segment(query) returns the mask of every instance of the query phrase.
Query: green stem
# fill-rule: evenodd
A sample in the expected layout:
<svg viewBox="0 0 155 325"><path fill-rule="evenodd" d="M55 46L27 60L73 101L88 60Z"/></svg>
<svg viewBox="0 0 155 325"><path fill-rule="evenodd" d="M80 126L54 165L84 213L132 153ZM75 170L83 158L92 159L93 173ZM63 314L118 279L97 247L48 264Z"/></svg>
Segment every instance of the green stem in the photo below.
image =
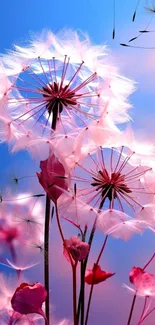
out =
<svg viewBox="0 0 155 325"><path fill-rule="evenodd" d="M46 317L48 324L50 324L49 319L50 321L49 310L49 233L50 215L50 199L48 196L48 194L46 194L46 201L45 218L44 236L44 280L45 286L47 293L47 295L45 303L45 311ZM45 323L46 325L46 322Z"/></svg>

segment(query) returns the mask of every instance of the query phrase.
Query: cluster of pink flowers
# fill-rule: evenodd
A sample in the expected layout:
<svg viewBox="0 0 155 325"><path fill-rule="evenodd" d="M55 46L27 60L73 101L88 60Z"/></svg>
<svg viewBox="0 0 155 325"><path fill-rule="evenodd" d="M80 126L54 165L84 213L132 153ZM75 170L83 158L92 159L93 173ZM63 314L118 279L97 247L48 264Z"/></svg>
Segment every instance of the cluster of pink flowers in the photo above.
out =
<svg viewBox="0 0 155 325"><path fill-rule="evenodd" d="M17 196L10 192L9 196L1 196L0 211L0 242L8 248L13 261L2 259L2 263L16 270L20 282L20 274L24 267L18 267L18 247L22 244L27 254L33 248L37 248L45 254L49 249L49 228L50 200L54 205L53 214L56 218L62 241L62 251L71 265L73 273L73 313L74 325L79 325L79 316L77 311L76 272L77 267L81 267L82 276L79 303L81 315L87 324L93 286L113 276L114 272L104 271L99 264L108 236L127 240L136 233L142 234L145 229L155 230L155 202L154 198L155 190L155 149L153 143L139 143L131 129L127 124L130 120L130 114L131 105L128 97L135 89L134 82L120 75L117 69L113 64L109 49L104 45L92 45L87 35L79 35L71 30L67 30L55 35L51 31L43 32L39 38L33 39L26 47L16 46L7 54L1 55L0 74L0 142L7 142L11 151L27 150L36 161L38 167L34 176L35 189L36 193L25 192ZM19 283L12 297L9 294L10 304L8 308L7 301L0 310L0 314L4 322L11 325L25 321L23 317L31 324L40 324L40 315L50 325L49 306L49 291L47 274L49 266L45 257L45 289L41 283L28 284L27 282ZM130 278L139 295L150 296L147 286L151 281L151 295L155 287L154 276L148 275L142 268L133 268ZM97 229L105 234L105 239L100 253L91 269L87 269L87 263L93 239ZM66 239L61 224L61 217L74 226L74 233L70 239ZM86 315L83 306L85 298L82 294L85 283L92 285ZM43 215L44 195L46 199L45 226ZM32 313L38 314L39 319L27 315ZM45 313L42 308L43 301L46 306ZM19 182L18 178L14 178L15 183ZM65 320L59 324L68 324ZM31 263L28 268L36 265Z"/></svg>

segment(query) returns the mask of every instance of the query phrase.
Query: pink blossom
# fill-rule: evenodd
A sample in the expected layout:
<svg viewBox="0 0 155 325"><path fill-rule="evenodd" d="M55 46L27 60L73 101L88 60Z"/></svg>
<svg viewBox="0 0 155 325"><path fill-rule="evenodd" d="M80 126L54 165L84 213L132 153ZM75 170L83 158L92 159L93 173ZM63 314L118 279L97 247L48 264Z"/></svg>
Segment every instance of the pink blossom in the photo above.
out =
<svg viewBox="0 0 155 325"><path fill-rule="evenodd" d="M19 278L18 280L16 275L16 277L9 276L6 278L1 272L0 277L0 312L1 320L6 318L7 320L6 324L10 323L8 321L8 317L15 321L13 322L17 322L21 325L23 320L24 322L25 317L18 312L16 312L12 309L11 300L14 293L16 289L19 285ZM24 282L26 282L25 279ZM21 323L20 322L21 319Z"/></svg>
<svg viewBox="0 0 155 325"><path fill-rule="evenodd" d="M50 155L48 159L45 160L40 162L41 173L37 173L37 175L40 183L44 189L48 194L49 198L54 202L58 201L57 200L63 192L63 190L67 190L68 189L69 181L69 175L66 174L66 171L64 166L60 161L60 157L59 159L53 154L51 155Z"/></svg>
<svg viewBox="0 0 155 325"><path fill-rule="evenodd" d="M155 276L152 274L146 272L142 269L139 267L133 267L132 270L129 275L130 282L135 286L137 294L140 296L155 296ZM127 286L126 286L129 290L134 292L135 290Z"/></svg>
<svg viewBox="0 0 155 325"><path fill-rule="evenodd" d="M45 302L47 293L45 289L42 284L38 283L34 284L22 283L16 290L11 300L11 304L13 309L21 314L37 313L43 315L42 306L43 302Z"/></svg>
<svg viewBox="0 0 155 325"><path fill-rule="evenodd" d="M81 262L83 260L87 257L89 250L89 244L85 243L87 242L82 242L79 237L75 236L74 236L69 239L70 240L65 240L64 247L64 253L68 260L68 251L76 263L79 261Z"/></svg>
<svg viewBox="0 0 155 325"><path fill-rule="evenodd" d="M108 273L102 270L101 269L99 265L94 264L94 266L92 270L87 270L85 274L85 282L90 285L94 284L94 285L104 281L115 274L116 273Z"/></svg>

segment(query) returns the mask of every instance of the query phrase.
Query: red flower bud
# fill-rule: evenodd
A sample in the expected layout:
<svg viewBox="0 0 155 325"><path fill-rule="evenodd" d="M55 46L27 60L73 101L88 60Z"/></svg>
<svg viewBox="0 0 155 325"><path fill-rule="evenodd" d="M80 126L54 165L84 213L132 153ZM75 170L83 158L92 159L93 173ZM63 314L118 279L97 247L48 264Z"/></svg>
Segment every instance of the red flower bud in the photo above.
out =
<svg viewBox="0 0 155 325"><path fill-rule="evenodd" d="M101 269L99 265L94 264L94 266L92 270L87 270L85 276L85 282L90 285L94 284L94 285L104 281L108 278L114 275L116 273L108 273L102 270Z"/></svg>
<svg viewBox="0 0 155 325"><path fill-rule="evenodd" d="M40 162L41 173L37 173L37 175L40 183L44 189L48 194L49 198L55 203L62 193L63 191L68 189L69 180L68 182L69 176L70 175L66 175L65 164L63 165L53 153L52 155L50 155L48 159Z"/></svg>

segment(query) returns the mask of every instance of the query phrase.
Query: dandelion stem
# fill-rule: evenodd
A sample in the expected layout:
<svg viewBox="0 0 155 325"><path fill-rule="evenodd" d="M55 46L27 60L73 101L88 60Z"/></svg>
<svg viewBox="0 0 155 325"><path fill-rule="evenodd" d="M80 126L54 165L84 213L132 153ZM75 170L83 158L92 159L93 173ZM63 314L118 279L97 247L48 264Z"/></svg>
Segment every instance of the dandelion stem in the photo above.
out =
<svg viewBox="0 0 155 325"><path fill-rule="evenodd" d="M45 303L45 312L48 324L49 324L49 287L49 233L50 215L50 199L47 193L46 197L46 201L45 218L44 236L44 276L45 286L47 293L47 295Z"/></svg>
<svg viewBox="0 0 155 325"><path fill-rule="evenodd" d="M100 259L106 245L108 237L108 235L106 235L106 236L103 243L102 247L97 259L96 263L94 264L93 271L93 276L92 283L89 295L87 309L86 314L85 325L87 325L89 313L91 301L93 292L94 284L94 279L97 265L98 265Z"/></svg>
<svg viewBox="0 0 155 325"><path fill-rule="evenodd" d="M130 325L133 312L134 308L137 295L137 292L136 292L133 298L133 299L130 311L128 320L127 325Z"/></svg>

